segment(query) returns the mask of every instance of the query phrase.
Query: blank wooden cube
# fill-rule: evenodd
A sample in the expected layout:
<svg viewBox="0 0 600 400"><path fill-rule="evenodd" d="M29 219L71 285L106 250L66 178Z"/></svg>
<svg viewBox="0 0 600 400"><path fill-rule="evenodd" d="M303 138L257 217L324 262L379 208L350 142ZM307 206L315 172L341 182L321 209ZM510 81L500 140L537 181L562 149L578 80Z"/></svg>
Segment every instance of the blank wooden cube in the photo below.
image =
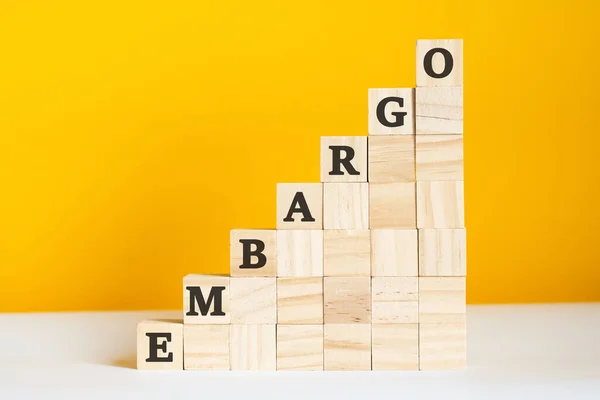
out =
<svg viewBox="0 0 600 400"><path fill-rule="evenodd" d="M448 39L444 40L417 40L416 58L417 62L416 68L417 74L417 86L463 86L463 41L460 39Z"/></svg>
<svg viewBox="0 0 600 400"><path fill-rule="evenodd" d="M276 230L236 230L230 231L230 274L234 277L244 277L248 276L259 277L275 277L277 273L276 250Z"/></svg>
<svg viewBox="0 0 600 400"><path fill-rule="evenodd" d="M324 276L370 276L371 269L370 264L371 247L370 242L370 230L326 230L324 233Z"/></svg>
<svg viewBox="0 0 600 400"><path fill-rule="evenodd" d="M300 371L323 371L324 333L323 325L283 325L279 324L277 327L277 370Z"/></svg>
<svg viewBox="0 0 600 400"><path fill-rule="evenodd" d="M371 272L372 276L388 277L403 276L418 276L418 254L417 229L375 229L371 231Z"/></svg>
<svg viewBox="0 0 600 400"><path fill-rule="evenodd" d="M459 323L437 324L424 323L426 324L420 324L419 334L420 340L420 370L457 370L466 368L466 324L463 322Z"/></svg>
<svg viewBox="0 0 600 400"><path fill-rule="evenodd" d="M323 185L320 183L277 183L277 229L323 229Z"/></svg>
<svg viewBox="0 0 600 400"><path fill-rule="evenodd" d="M184 370L230 370L230 365L229 351L230 343L230 325L184 325L183 329L184 345Z"/></svg>
<svg viewBox="0 0 600 400"><path fill-rule="evenodd" d="M415 136L411 135L391 135L389 136L374 136L369 138L369 182L373 183L382 182L415 182Z"/></svg>
<svg viewBox="0 0 600 400"><path fill-rule="evenodd" d="M372 324L372 370L419 370L419 324Z"/></svg>
<svg viewBox="0 0 600 400"><path fill-rule="evenodd" d="M421 229L419 232L419 276L466 276L466 229Z"/></svg>
<svg viewBox="0 0 600 400"><path fill-rule="evenodd" d="M420 87L416 89L416 134L463 134L463 87Z"/></svg>
<svg viewBox="0 0 600 400"><path fill-rule="evenodd" d="M323 230L277 230L277 265L279 277L308 277L323 276Z"/></svg>
<svg viewBox="0 0 600 400"><path fill-rule="evenodd" d="M229 324L231 316L230 313L230 280L229 276L191 274L184 277L183 282L184 324Z"/></svg>
<svg viewBox="0 0 600 400"><path fill-rule="evenodd" d="M371 324L326 324L324 327L324 370L328 371L343 370L371 370Z"/></svg>
<svg viewBox="0 0 600 400"><path fill-rule="evenodd" d="M435 182L417 182L417 228L464 228L464 181L437 181Z"/></svg>
<svg viewBox="0 0 600 400"><path fill-rule="evenodd" d="M243 277L245 278L231 278L231 324L275 324L277 321L277 293L276 278Z"/></svg>
<svg viewBox="0 0 600 400"><path fill-rule="evenodd" d="M372 280L372 314L371 319L373 324L410 324L418 322L419 312L418 308L419 304L419 289L417 277L374 277Z"/></svg>
<svg viewBox="0 0 600 400"><path fill-rule="evenodd" d="M369 229L369 192L368 183L324 183L324 215L323 217L324 229Z"/></svg>
<svg viewBox="0 0 600 400"><path fill-rule="evenodd" d="M466 277L419 277L419 322L424 323L464 323L466 319Z"/></svg>
<svg viewBox="0 0 600 400"><path fill-rule="evenodd" d="M321 157L320 162L321 178L321 182L367 182L367 136L323 136L321 139Z"/></svg>
<svg viewBox="0 0 600 400"><path fill-rule="evenodd" d="M367 324L371 322L371 283L369 277L324 277L324 322L327 324L350 324L354 323Z"/></svg>
<svg viewBox="0 0 600 400"><path fill-rule="evenodd" d="M445 180L458 181L463 181L463 135L416 135L416 173L417 181L441 181Z"/></svg>
<svg viewBox="0 0 600 400"><path fill-rule="evenodd" d="M276 370L276 326L272 324L267 325L230 325L230 354L231 370L268 371L272 371Z"/></svg>
<svg viewBox="0 0 600 400"><path fill-rule="evenodd" d="M323 324L323 278L318 277L314 278L277 278L277 320L279 324Z"/></svg>
<svg viewBox="0 0 600 400"><path fill-rule="evenodd" d="M137 369L144 370L183 370L183 324L179 321L155 320L146 320L137 324Z"/></svg>
<svg viewBox="0 0 600 400"><path fill-rule="evenodd" d="M369 183L370 196L369 200L370 214L370 225L371 229L393 228L416 228L416 206L415 183L404 182L398 183Z"/></svg>
<svg viewBox="0 0 600 400"><path fill-rule="evenodd" d="M414 134L414 88L373 88L368 90L368 102L369 106L368 113L368 131L369 135L390 135L403 134L407 135Z"/></svg>

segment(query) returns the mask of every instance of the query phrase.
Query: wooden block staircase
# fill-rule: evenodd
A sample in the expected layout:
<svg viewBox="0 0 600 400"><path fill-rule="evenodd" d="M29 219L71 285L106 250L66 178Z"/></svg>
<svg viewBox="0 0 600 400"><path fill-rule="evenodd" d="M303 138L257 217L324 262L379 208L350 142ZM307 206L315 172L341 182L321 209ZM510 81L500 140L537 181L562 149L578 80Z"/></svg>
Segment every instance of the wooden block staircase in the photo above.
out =
<svg viewBox="0 0 600 400"><path fill-rule="evenodd" d="M183 321L143 321L138 324L138 369L234 370L440 370L461 369L466 366L466 238L464 223L463 157L463 71L462 40L418 40L417 45L417 88L368 89L368 137L321 137L321 183L281 183L277 185L277 230L235 229L230 234L230 276L188 275L183 279Z"/></svg>

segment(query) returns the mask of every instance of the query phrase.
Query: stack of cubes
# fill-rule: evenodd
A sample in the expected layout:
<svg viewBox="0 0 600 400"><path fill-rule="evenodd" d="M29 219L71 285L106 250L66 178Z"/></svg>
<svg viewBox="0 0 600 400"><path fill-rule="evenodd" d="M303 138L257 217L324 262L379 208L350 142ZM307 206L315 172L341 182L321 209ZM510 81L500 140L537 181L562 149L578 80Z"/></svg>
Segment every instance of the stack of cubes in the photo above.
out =
<svg viewBox="0 0 600 400"><path fill-rule="evenodd" d="M417 89L369 89L369 137L321 137L321 183L282 183L277 185L277 221L275 230L232 230L230 237L230 276L189 275L184 278L184 322L143 321L138 325L138 369L235 370L404 370L461 369L466 365L466 236L464 226L463 175L462 40L423 40L417 42Z"/></svg>

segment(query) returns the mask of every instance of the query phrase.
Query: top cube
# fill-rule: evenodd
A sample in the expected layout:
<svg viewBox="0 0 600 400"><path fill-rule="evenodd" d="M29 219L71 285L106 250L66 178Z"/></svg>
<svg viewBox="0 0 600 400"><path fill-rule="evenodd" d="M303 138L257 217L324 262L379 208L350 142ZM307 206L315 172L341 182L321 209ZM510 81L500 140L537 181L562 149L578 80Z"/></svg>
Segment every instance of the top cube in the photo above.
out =
<svg viewBox="0 0 600 400"><path fill-rule="evenodd" d="M416 63L417 87L458 86L463 86L463 43L462 39L451 39L447 40L417 40Z"/></svg>

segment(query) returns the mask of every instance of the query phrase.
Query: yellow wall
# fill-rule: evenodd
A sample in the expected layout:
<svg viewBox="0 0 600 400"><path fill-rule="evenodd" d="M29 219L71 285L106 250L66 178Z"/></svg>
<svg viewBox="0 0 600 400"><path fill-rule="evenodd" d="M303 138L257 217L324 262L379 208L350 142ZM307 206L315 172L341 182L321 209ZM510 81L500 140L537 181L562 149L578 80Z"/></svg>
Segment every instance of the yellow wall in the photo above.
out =
<svg viewBox="0 0 600 400"><path fill-rule="evenodd" d="M600 105L599 8L596 1L449 0L336 2L244 1L33 1L0 3L0 311L79 310L181 308L181 277L188 272L228 272L228 229L235 227L274 227L276 181L319 181L319 136L367 134L367 88L415 86L415 39L427 37L463 37L465 41L465 167L468 238L468 299L470 303L573 301L600 300L600 223L598 109Z"/></svg>

